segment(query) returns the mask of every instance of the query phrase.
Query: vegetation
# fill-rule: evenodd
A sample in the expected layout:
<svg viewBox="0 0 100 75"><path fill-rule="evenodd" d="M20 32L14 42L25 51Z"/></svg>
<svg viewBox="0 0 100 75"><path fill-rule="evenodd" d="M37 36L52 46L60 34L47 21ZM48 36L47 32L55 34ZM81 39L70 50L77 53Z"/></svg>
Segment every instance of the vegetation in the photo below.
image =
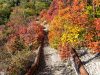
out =
<svg viewBox="0 0 100 75"><path fill-rule="evenodd" d="M100 31L100 22L99 24L100 15L99 17L100 11L100 4L99 0L92 0L91 2L87 0L72 0L74 1L68 0L57 0L59 1L53 0L53 1L48 11L45 11L41 12L41 19L42 19L46 20L49 24L50 25L49 38L49 42L51 46L51 47L56 48L59 52L62 59L66 59L72 56L75 61L74 62L79 65L80 65L78 69L80 73L80 75L88 75L87 71L86 71L81 62L75 49L82 47L86 47L92 50L90 51L94 53L99 53L100 51L100 35L99 37Z"/></svg>
<svg viewBox="0 0 100 75"><path fill-rule="evenodd" d="M82 1L76 0L71 2L70 0L68 1L62 2L64 1L59 0L59 1L54 0L51 5L48 11L42 11L46 13L42 13L41 11L41 19L46 19L48 23L49 21L50 27L49 38L49 42L51 46L59 50L59 48L61 45L66 46L66 43L68 43L74 48L76 48L80 46L83 47L87 47L92 49L94 53L95 51L98 52L100 51L99 46L100 38L99 34L100 34L99 30L100 26L99 19L100 18L99 15L100 10L99 8L100 2L98 0L96 1L94 0L90 2L89 0L88 2L81 0ZM92 43L95 43L95 49L93 48L94 46L93 46L94 44ZM47 16L42 16L45 15ZM90 47L91 45L92 47ZM63 53L62 55L64 55Z"/></svg>
<svg viewBox="0 0 100 75"><path fill-rule="evenodd" d="M25 13L23 15L27 17L31 16L35 16L39 15L39 14L42 9L47 9L49 6L51 1L52 0L48 1L43 0L45 1L41 0L0 0L0 25L5 24L8 20L9 22L9 18L12 11L16 8L18 9L22 9L21 13Z"/></svg>
<svg viewBox="0 0 100 75"><path fill-rule="evenodd" d="M7 74L12 75L19 75L20 72L26 73L25 72L29 66L28 63L33 63L36 56L37 48L40 46L42 38L44 37L44 33L43 29L44 27L37 23L35 19L36 19L42 9L47 9L49 7L50 1L34 0L2 0L2 1L0 0L0 32L0 42L3 44L0 44L0 51L2 55L0 56L0 60L7 62L8 63L3 63L2 65L6 66L5 69L6 67ZM1 70L4 68L0 67ZM34 59L29 59L32 57Z"/></svg>
<svg viewBox="0 0 100 75"><path fill-rule="evenodd" d="M78 65L81 65L84 70L86 75L88 75L88 74L84 68L78 56L76 51L74 50L83 47L85 47L93 53L100 53L100 1L98 0L53 0L0 0L0 43L1 41L0 47L3 53L6 54L5 59L1 59L8 62L7 64L7 68L8 74L13 75L18 75L20 69L25 71L25 67L28 63L27 59L28 60L31 54L35 59L36 55L36 51L39 46L41 42L41 41L45 35L43 30L44 28L41 24L37 22L37 18L39 18L38 22L39 21L43 21L42 22L46 21L47 24L49 24L49 32L48 37L50 46L58 50L59 53L62 59L67 59L72 56L74 58L79 62ZM81 75L83 75L81 71L80 66L79 70ZM22 54L23 56L23 57L21 56Z"/></svg>

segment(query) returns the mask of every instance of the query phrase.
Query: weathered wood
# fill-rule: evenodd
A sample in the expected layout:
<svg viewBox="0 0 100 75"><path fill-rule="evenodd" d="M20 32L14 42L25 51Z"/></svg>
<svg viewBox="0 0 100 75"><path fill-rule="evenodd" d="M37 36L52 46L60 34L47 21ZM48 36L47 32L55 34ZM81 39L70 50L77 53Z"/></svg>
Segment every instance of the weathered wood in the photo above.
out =
<svg viewBox="0 0 100 75"><path fill-rule="evenodd" d="M74 48L70 48L71 50L72 57L75 64L76 65L77 65L76 69L79 74L80 75L89 75L85 68L78 55L75 49Z"/></svg>
<svg viewBox="0 0 100 75"><path fill-rule="evenodd" d="M37 71L39 67L41 60L40 62L41 58L43 49L44 43L44 38L41 42L41 44L39 48L38 49L38 53L34 63L33 63L31 67L25 75L34 75Z"/></svg>

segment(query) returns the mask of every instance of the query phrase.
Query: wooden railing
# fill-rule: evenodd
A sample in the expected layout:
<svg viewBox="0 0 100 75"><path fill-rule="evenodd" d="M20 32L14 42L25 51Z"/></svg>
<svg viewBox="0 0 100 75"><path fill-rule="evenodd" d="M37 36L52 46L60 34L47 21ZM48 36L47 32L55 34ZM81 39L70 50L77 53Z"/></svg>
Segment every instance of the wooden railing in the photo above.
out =
<svg viewBox="0 0 100 75"><path fill-rule="evenodd" d="M41 64L41 58L43 58L43 52L44 42L44 38L41 42L41 44L38 49L38 53L36 57L34 62L31 67L27 72L25 75L37 75L35 73L37 72L39 67Z"/></svg>

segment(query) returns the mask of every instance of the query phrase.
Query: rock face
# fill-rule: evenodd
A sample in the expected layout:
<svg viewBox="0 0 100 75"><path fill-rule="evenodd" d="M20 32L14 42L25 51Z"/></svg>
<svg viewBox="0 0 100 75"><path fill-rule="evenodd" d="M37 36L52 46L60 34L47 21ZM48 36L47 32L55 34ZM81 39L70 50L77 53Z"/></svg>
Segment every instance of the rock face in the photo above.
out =
<svg viewBox="0 0 100 75"><path fill-rule="evenodd" d="M36 74L37 75L78 75L75 70L75 66L74 68L72 64L74 63L70 60L64 61L61 60L57 52L58 51L54 49L49 46L45 46L47 47L44 47L44 55L45 59L44 57L45 61L45 66L46 67L42 68L43 69ZM80 55L80 59L82 60L85 67L89 74L90 75L100 75L100 54L91 54L86 51L88 50L82 49L84 50L79 50L78 52Z"/></svg>
<svg viewBox="0 0 100 75"><path fill-rule="evenodd" d="M87 71L88 71L89 75L100 75L100 53L96 54L91 54L87 52L86 53L85 55L81 56L81 59L83 62Z"/></svg>
<svg viewBox="0 0 100 75"><path fill-rule="evenodd" d="M48 46L44 47L44 52L46 65L44 69L37 74L38 75L75 75L75 71L73 69L71 65L71 63L68 59L68 61L62 61L59 56L56 50Z"/></svg>

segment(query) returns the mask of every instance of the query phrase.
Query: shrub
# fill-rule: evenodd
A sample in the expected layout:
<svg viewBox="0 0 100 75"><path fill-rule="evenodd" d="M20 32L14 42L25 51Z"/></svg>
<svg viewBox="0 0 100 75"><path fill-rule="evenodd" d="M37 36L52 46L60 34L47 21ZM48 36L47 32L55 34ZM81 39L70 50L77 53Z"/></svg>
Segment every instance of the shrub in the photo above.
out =
<svg viewBox="0 0 100 75"><path fill-rule="evenodd" d="M3 24L4 24L8 21L11 11L11 9L8 4L4 3L6 4L1 4L0 7L0 25Z"/></svg>

